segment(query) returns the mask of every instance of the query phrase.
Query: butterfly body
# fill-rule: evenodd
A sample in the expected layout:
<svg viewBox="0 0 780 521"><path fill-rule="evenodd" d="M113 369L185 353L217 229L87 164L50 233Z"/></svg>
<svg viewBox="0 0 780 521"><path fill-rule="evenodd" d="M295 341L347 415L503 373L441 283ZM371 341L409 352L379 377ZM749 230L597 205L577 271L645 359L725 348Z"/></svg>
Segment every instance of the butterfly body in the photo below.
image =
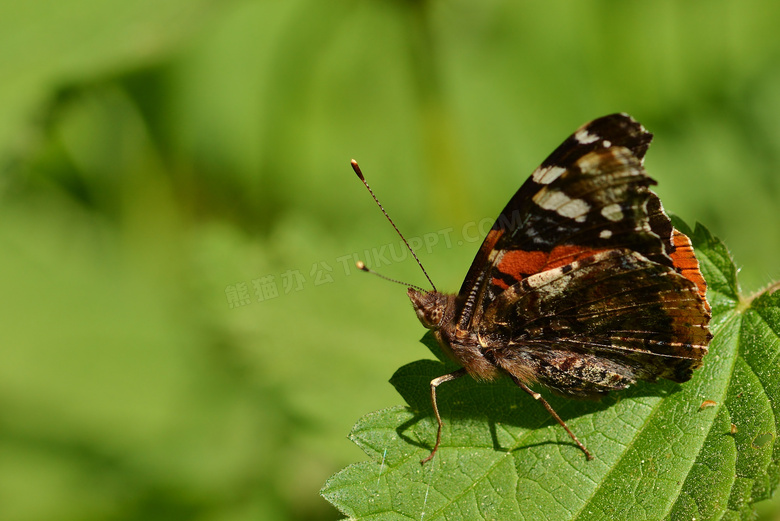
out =
<svg viewBox="0 0 780 521"><path fill-rule="evenodd" d="M408 293L421 324L432 330L444 351L464 368L431 381L431 395L440 431L431 458L439 446L442 425L436 402L436 386L465 374L481 380L491 380L505 373L546 407L590 458L586 449L542 397L527 386L537 384L565 397L597 398L609 392L624 389L638 380L655 381L658 377L684 383L701 364L711 337L709 330L710 308L706 298L706 287L688 237L674 229L658 198L649 188L656 183L645 173L642 160L653 136L626 114L615 114L592 121L579 129L549 156L513 196L486 237L457 295L409 288Z"/></svg>
<svg viewBox="0 0 780 521"><path fill-rule="evenodd" d="M458 329L454 321L456 314L456 295L437 292L422 292L410 287L408 294L422 324L433 331L435 337L446 354L465 368L472 377L481 380L492 380L501 375L500 369L486 358L482 351L483 347L477 334L473 331Z"/></svg>

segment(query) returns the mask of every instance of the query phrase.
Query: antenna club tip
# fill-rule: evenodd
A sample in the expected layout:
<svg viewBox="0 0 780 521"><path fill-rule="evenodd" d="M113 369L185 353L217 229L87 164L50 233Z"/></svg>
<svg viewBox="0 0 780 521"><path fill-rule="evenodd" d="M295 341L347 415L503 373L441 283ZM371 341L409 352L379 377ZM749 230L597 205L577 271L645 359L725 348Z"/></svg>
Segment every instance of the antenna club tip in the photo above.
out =
<svg viewBox="0 0 780 521"><path fill-rule="evenodd" d="M363 271L367 271L368 270L364 263L361 261L357 261L355 264L358 269Z"/></svg>
<svg viewBox="0 0 780 521"><path fill-rule="evenodd" d="M364 177L356 160L352 158L351 163L351 165L353 169L357 175L361 180L364 180Z"/></svg>

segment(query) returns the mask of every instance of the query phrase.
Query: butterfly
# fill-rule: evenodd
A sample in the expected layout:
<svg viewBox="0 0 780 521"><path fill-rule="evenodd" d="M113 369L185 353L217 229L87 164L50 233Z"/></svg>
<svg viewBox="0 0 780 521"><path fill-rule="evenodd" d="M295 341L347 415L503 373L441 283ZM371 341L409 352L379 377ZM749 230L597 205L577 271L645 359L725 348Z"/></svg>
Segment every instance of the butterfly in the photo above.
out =
<svg viewBox="0 0 780 521"><path fill-rule="evenodd" d="M689 238L674 228L657 195L649 189L657 183L646 174L642 162L653 135L626 113L594 119L574 132L532 173L506 205L482 243L457 295L409 287L408 294L420 323L431 330L444 352L462 367L430 381L432 407L438 424L436 443L422 464L432 459L441 445L442 422L435 393L439 385L466 375L482 381L507 376L546 408L590 460L590 452L533 386L537 386L569 398L596 399L612 391L624 389L640 380L653 381L661 378L684 383L701 364L712 336L708 327L711 316L704 279Z"/></svg>

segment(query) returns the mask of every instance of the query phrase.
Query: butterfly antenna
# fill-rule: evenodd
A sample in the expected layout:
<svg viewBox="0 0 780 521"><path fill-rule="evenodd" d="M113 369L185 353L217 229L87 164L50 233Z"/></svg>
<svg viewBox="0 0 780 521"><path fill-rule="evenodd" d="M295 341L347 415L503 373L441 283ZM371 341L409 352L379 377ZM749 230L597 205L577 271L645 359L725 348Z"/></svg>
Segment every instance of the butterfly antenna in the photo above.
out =
<svg viewBox="0 0 780 521"><path fill-rule="evenodd" d="M351 162L351 166L369 192L376 203L387 219L401 238L408 249L418 264L434 291L438 291L416 254L398 228L383 207L375 195L364 177L356 160L352 159ZM394 282L400 282L380 275L375 272L371 272L381 277ZM365 266L361 267L358 265L359 269L370 272ZM416 289L423 289L413 286L407 285ZM427 290L421 290L427 293Z"/></svg>
<svg viewBox="0 0 780 521"><path fill-rule="evenodd" d="M402 281L390 278L379 273L369 268L361 261L357 261L355 265L359 269L363 271L379 277L383 279L391 282L400 284L415 289L424 293L429 293L429 291L425 289L415 285L406 283Z"/></svg>

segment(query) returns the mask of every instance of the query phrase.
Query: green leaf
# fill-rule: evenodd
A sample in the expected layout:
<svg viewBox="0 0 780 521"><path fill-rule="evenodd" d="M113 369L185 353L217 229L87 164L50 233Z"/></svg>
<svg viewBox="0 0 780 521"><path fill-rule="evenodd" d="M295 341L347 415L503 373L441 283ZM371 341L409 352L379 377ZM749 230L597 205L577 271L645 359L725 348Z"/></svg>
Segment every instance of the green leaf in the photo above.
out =
<svg viewBox="0 0 780 521"><path fill-rule="evenodd" d="M780 446L777 442L780 405L780 294L769 289L751 299L740 298L736 268L724 245L699 224L693 232L678 219L674 224L690 235L709 286L708 298L713 308L713 339L704 366L686 384L643 382L624 392L613 393L597 404L545 396L596 458L590 462L541 406L506 379L492 383L479 383L466 377L439 387L439 403L444 421L441 449L431 462L421 467L420 460L429 454L437 431L429 399L429 381L455 368L452 363L423 360L401 367L390 380L408 404L365 415L355 426L349 436L371 459L349 466L329 479L320 493L351 519L464 519L633 520L750 519L753 503L769 497L780 481ZM422 341L440 358L435 341L428 334ZM701 407L705 400L715 402L715 406Z"/></svg>

